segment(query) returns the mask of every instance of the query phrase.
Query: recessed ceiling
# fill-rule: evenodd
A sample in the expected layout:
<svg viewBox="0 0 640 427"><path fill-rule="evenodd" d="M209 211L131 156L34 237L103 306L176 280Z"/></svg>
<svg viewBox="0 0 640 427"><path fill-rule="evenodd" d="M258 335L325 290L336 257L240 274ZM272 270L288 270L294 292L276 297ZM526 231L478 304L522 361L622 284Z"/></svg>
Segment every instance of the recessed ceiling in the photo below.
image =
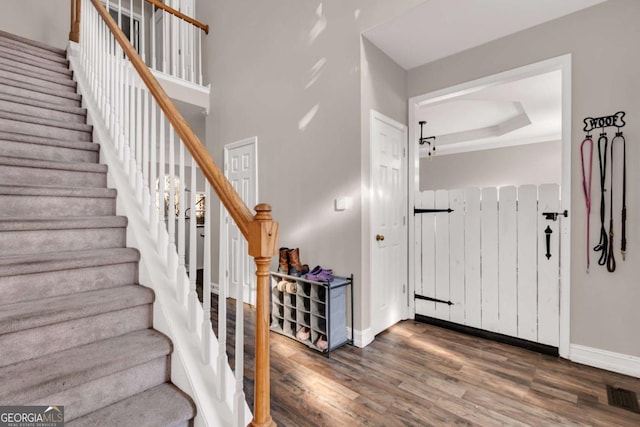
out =
<svg viewBox="0 0 640 427"><path fill-rule="evenodd" d="M428 0L393 20L366 31L363 35L405 69L410 69L543 23L601 3L607 0Z"/></svg>
<svg viewBox="0 0 640 427"><path fill-rule="evenodd" d="M416 122L423 120L427 122L424 128L424 136L436 136L436 154L441 155L526 144L557 140L561 140L562 122L562 73L558 70L486 88L459 96L421 105L416 114ZM423 145L420 153L422 157L429 153Z"/></svg>

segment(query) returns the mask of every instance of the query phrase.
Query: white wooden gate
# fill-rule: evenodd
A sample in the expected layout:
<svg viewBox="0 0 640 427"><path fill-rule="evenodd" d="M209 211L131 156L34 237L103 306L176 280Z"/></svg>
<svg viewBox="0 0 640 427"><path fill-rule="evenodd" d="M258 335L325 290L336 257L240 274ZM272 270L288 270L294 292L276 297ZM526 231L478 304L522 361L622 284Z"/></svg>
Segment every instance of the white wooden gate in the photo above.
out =
<svg viewBox="0 0 640 427"><path fill-rule="evenodd" d="M559 300L560 232L559 221L546 220L542 212L558 212L560 208L559 186L555 184L548 185L455 190L424 191L416 195L416 209L453 209L451 213L424 213L416 215L414 243L416 252L415 274L416 314L430 317L557 347L559 346ZM445 302L424 301L419 296L440 300ZM549 259L547 255L547 234L549 238Z"/></svg>

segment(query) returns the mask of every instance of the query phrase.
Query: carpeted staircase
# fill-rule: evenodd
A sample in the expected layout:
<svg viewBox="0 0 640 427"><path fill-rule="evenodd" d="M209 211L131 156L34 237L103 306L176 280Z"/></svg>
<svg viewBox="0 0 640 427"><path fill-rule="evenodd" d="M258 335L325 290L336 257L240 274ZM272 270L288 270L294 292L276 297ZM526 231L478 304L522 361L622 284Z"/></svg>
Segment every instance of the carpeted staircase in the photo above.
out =
<svg viewBox="0 0 640 427"><path fill-rule="evenodd" d="M196 413L191 399L170 383L171 340L152 328L153 291L137 284L138 251L126 247L127 218L115 215L116 191L107 187L107 167L98 163L99 147L92 142L92 127L86 124L86 116L63 51L0 31L0 405L64 405L67 426L190 426Z"/></svg>

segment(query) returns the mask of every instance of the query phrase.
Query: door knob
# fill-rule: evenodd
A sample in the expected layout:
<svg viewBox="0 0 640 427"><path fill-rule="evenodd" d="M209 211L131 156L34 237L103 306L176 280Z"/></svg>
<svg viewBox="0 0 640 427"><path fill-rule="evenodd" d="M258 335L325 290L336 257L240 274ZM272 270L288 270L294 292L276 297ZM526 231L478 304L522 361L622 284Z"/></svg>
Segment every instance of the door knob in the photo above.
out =
<svg viewBox="0 0 640 427"><path fill-rule="evenodd" d="M377 234L376 237L376 241L383 241L384 239L384 235Z"/></svg>

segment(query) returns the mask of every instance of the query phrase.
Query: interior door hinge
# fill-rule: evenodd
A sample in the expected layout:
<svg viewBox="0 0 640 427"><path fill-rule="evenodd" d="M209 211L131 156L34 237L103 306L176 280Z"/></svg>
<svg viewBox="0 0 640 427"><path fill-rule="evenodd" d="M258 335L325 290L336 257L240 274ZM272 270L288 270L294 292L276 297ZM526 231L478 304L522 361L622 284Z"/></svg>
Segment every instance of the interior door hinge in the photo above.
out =
<svg viewBox="0 0 640 427"><path fill-rule="evenodd" d="M227 269L225 272L225 277L228 278L229 276L229 272Z"/></svg>
<svg viewBox="0 0 640 427"><path fill-rule="evenodd" d="M403 226L407 225L406 224L406 216L403 216Z"/></svg>
<svg viewBox="0 0 640 427"><path fill-rule="evenodd" d="M403 284L402 291L403 294L407 293L406 292L406 284Z"/></svg>
<svg viewBox="0 0 640 427"><path fill-rule="evenodd" d="M405 156L406 158L406 148L403 148L402 154L404 159Z"/></svg>

